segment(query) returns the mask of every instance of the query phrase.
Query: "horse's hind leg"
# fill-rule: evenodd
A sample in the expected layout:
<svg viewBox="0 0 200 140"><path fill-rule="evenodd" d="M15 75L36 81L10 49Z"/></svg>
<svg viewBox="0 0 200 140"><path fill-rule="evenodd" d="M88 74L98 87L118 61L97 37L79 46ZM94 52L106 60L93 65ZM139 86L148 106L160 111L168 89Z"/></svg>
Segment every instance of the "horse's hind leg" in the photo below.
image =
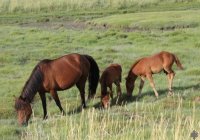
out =
<svg viewBox="0 0 200 140"><path fill-rule="evenodd" d="M117 89L117 93L118 97L122 95L120 83L120 81L116 81L115 84Z"/></svg>
<svg viewBox="0 0 200 140"><path fill-rule="evenodd" d="M164 70L167 75L168 81L168 91L169 89L168 95L173 95L172 87L173 81L175 75L174 71L170 68L165 68L165 70Z"/></svg>
<svg viewBox="0 0 200 140"><path fill-rule="evenodd" d="M56 103L56 104L59 108L63 115L65 115L66 114L62 107L58 96L56 91L55 90L51 90L50 92L52 96Z"/></svg>
<svg viewBox="0 0 200 140"><path fill-rule="evenodd" d="M79 90L81 97L82 103L82 107L85 108L86 108L85 97L85 88L86 78L83 79L80 79L82 80L78 81L76 85Z"/></svg>
<svg viewBox="0 0 200 140"><path fill-rule="evenodd" d="M47 112L46 103L46 99L45 92L39 92L40 97L42 102L43 110L44 114L43 119L47 119Z"/></svg>
<svg viewBox="0 0 200 140"><path fill-rule="evenodd" d="M167 75L168 79L168 88L169 90L168 95L173 95L173 91L172 88L173 80L175 75L174 71L173 73L170 73Z"/></svg>
<svg viewBox="0 0 200 140"><path fill-rule="evenodd" d="M110 90L110 94L109 92L111 99L113 99L113 95L112 84L111 84L108 86Z"/></svg>
<svg viewBox="0 0 200 140"><path fill-rule="evenodd" d="M150 83L151 87L152 87L155 94L156 98L158 98L158 93L155 87L155 85L151 74L147 74L146 76Z"/></svg>

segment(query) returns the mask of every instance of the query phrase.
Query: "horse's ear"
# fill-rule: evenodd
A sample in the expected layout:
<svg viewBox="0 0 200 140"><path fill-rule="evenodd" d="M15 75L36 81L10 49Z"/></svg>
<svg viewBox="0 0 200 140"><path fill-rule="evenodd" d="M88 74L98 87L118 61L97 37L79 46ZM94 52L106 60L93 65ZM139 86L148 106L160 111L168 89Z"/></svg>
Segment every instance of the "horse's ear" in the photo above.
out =
<svg viewBox="0 0 200 140"><path fill-rule="evenodd" d="M14 95L13 96L15 102L18 98Z"/></svg>
<svg viewBox="0 0 200 140"><path fill-rule="evenodd" d="M26 99L21 96L18 98L24 101Z"/></svg>

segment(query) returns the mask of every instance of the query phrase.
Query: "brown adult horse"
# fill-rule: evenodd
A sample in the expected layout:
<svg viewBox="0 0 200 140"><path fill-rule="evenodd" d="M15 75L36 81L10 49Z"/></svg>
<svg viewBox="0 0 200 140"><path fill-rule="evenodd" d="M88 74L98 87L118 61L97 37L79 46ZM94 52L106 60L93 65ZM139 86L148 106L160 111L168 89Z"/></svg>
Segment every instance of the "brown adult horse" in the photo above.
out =
<svg viewBox="0 0 200 140"><path fill-rule="evenodd" d="M101 90L101 101L104 108L107 108L109 103L109 97L110 95L113 100L113 95L112 86L113 82L115 84L117 88L118 96L122 95L121 94L121 86L120 88L121 77L122 69L120 65L118 64L112 64L104 70L100 78ZM108 87L110 90L110 94L107 90Z"/></svg>
<svg viewBox="0 0 200 140"><path fill-rule="evenodd" d="M51 95L62 113L65 114L60 102L59 98L57 94L57 91L68 89L75 85L76 85L80 92L82 103L82 107L84 108L86 107L85 100L85 84L88 77L89 81L89 93L88 98L92 98L95 94L99 79L99 69L97 64L94 59L90 56L86 55L74 54L69 54L54 60L48 60L46 59L41 61L36 65L31 74L23 89L19 98L15 102L15 108L17 112L18 116L18 121L20 125L24 124L28 124L28 121L32 113L31 106L30 104L34 97L37 92L38 92L41 98L44 114L44 120L47 116L46 101L45 93L49 91Z"/></svg>
<svg viewBox="0 0 200 140"><path fill-rule="evenodd" d="M134 88L134 83L138 76L140 76L141 80L140 83L138 96L140 96L144 83L145 78L147 78L150 82L151 87L152 87L156 97L158 98L158 92L156 91L154 82L152 76L152 74L155 74L160 72L163 70L164 72L167 76L169 84L168 86L169 92L168 94L170 95L173 93L172 90L172 85L173 79L175 75L174 71L172 70L172 66L174 62L175 62L180 69L183 69L182 65L179 60L177 56L171 53L164 51L149 57L145 57L138 60L133 64L130 70L126 79L126 85L127 93L130 97L131 96Z"/></svg>

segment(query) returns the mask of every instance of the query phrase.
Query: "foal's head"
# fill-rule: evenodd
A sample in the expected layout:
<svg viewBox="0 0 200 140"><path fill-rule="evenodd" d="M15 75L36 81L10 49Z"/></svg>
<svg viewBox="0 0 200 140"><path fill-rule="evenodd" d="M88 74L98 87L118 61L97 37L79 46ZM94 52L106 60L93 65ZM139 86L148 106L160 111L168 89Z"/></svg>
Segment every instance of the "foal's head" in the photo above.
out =
<svg viewBox="0 0 200 140"><path fill-rule="evenodd" d="M132 76L128 75L126 78L126 86L127 94L128 96L132 96L132 91L133 93L134 88L135 84L134 86L135 82L135 81L137 77L136 75L130 75Z"/></svg>
<svg viewBox="0 0 200 140"><path fill-rule="evenodd" d="M126 86L127 94L128 96L132 96L133 88L134 90L134 85L132 81L128 76L126 79Z"/></svg>
<svg viewBox="0 0 200 140"><path fill-rule="evenodd" d="M102 104L102 105L106 110L109 106L109 102L110 104L109 99L109 94L108 94L104 96L103 96L101 100Z"/></svg>
<svg viewBox="0 0 200 140"><path fill-rule="evenodd" d="M16 98L15 104L15 108L17 113L18 121L19 125L26 125L28 124L28 120L29 120L32 113L32 111L30 103L25 102L25 100L20 96L17 100Z"/></svg>

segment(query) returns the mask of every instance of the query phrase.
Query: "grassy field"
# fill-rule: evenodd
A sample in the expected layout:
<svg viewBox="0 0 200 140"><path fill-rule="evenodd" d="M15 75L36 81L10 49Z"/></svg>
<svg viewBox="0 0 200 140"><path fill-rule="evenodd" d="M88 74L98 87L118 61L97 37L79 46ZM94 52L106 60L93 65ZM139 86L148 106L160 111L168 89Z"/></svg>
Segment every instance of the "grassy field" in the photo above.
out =
<svg viewBox="0 0 200 140"><path fill-rule="evenodd" d="M41 8L30 7L20 4L18 0L12 10L11 5L14 5L13 1L8 1L2 0L0 4L1 13L0 18L0 97L0 139L29 139L33 140L38 139L100 139L111 139L164 140L183 140L190 139L190 133L194 130L200 132L200 65L199 66L200 52L200 3L197 1L173 1L165 2L157 0L140 1L134 0L127 0L120 4L125 6L117 7L120 1L115 1L116 3L108 5L108 1L90 1L90 3L102 2L101 6L97 5L90 6L94 8L87 9L87 4L81 11L83 1L69 1L59 0L58 5L52 4L56 7L51 9L51 2L49 8L46 1L38 0L35 5L43 3ZM80 106L80 97L78 91L75 87L63 92L58 92L63 106L67 112L67 116L61 116L58 108L53 101L47 100L48 120L42 121L43 114L41 102L37 94L32 105L34 111L28 127L19 127L16 120L16 113L14 109L14 96L19 96L21 90L35 65L41 60L47 58L53 59L65 54L74 53L74 52L93 56L97 62L101 71L111 63L118 63L122 65L123 72L122 81L122 86L123 96L116 104L116 98L112 101L111 106L108 110L102 110L100 104L100 86L98 87L96 99L87 103L88 108L81 111ZM155 96L147 80L145 84L141 97L136 102L135 97L138 91L139 81L136 81L136 87L134 91L134 97L130 99L126 99L125 78L130 68L136 59L156 53L163 50L173 52L178 56L184 67L183 71L178 70L176 66L173 67L176 73L174 81L174 91L175 95L172 97L167 97L167 78L164 73L154 75L154 79L159 95L159 99L155 101ZM66 8L63 2L70 2L75 5L74 8ZM61 8L56 10L57 6Z"/></svg>

